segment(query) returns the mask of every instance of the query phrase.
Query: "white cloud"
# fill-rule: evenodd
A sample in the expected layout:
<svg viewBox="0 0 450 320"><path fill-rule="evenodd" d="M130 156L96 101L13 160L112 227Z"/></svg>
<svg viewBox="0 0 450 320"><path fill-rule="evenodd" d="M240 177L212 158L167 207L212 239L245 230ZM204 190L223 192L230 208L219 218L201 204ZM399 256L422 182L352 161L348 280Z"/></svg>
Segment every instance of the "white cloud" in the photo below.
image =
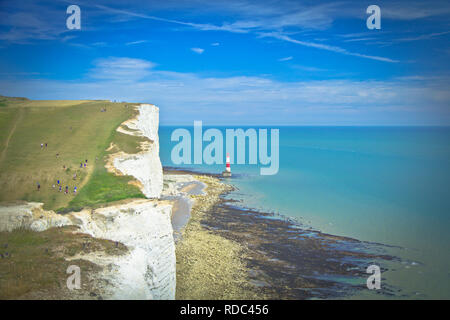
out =
<svg viewBox="0 0 450 320"><path fill-rule="evenodd" d="M332 15L340 16L355 15L347 10L342 10L342 4L325 4L309 7L297 7L294 9L290 7L281 12L279 6L264 9L251 5L237 5L242 9L246 10L250 8L254 11L245 11L248 13L254 12L248 20L241 20L231 23L226 22L221 25L217 25L206 23L194 23L162 18L154 16L116 9L100 5L97 5L97 7L113 13L126 15L134 17L181 25L187 26L202 31L223 31L237 33L253 33L257 34L261 37L265 37L269 36L278 39L310 47L329 51L357 57L386 62L399 62L393 59L351 52L343 48L329 45L296 40L286 35L279 31L285 28L294 27L302 29L322 30L331 27L333 20ZM265 14L256 18L257 12L272 13L268 16ZM229 9L234 7L229 7L225 6ZM360 13L356 16L360 17Z"/></svg>
<svg viewBox="0 0 450 320"><path fill-rule="evenodd" d="M286 82L263 77L248 76L220 77L203 77L197 74L173 72L155 69L153 62L132 58L110 58L96 60L94 68L87 73L87 78L74 81L65 81L37 79L0 80L1 93L16 96L25 96L35 99L107 99L156 103L161 109L161 123L190 123L194 120L204 120L208 123L237 124L354 124L450 124L450 95L448 89L449 78L428 80L415 77L411 79L396 79L380 81L334 80Z"/></svg>
<svg viewBox="0 0 450 320"><path fill-rule="evenodd" d="M376 38L366 37L368 38L361 38L347 39L343 41L345 42L353 42L368 41L376 40Z"/></svg>
<svg viewBox="0 0 450 320"><path fill-rule="evenodd" d="M221 44L218 42L214 42L216 43L211 43L211 46L218 46Z"/></svg>
<svg viewBox="0 0 450 320"><path fill-rule="evenodd" d="M400 41L398 42L410 41L427 40L444 35L449 34L450 32L450 31L446 31L444 32L440 32L425 34L420 35L412 37L408 37L396 39L392 40L394 41Z"/></svg>
<svg viewBox="0 0 450 320"><path fill-rule="evenodd" d="M126 46L135 45L145 43L149 41L147 40L137 40L139 41L134 41L125 43Z"/></svg>
<svg viewBox="0 0 450 320"><path fill-rule="evenodd" d="M287 57L286 57L278 59L278 61L282 61L280 62L292 60L294 58L291 56Z"/></svg>
<svg viewBox="0 0 450 320"><path fill-rule="evenodd" d="M205 50L201 48L191 48L192 51L198 54L202 54Z"/></svg>
<svg viewBox="0 0 450 320"><path fill-rule="evenodd" d="M444 16L450 14L450 7L447 0L438 0L436 1L429 1L425 2L421 1L413 1L406 3L402 1L393 1L382 7L382 17L385 18L395 20L415 20L420 19L440 16Z"/></svg>
<svg viewBox="0 0 450 320"><path fill-rule="evenodd" d="M157 65L152 62L140 59L117 57L110 57L95 60L94 63L95 67L89 71L89 76L96 79L127 81L133 81L141 79L149 75L151 69Z"/></svg>
<svg viewBox="0 0 450 320"><path fill-rule="evenodd" d="M96 42L91 44L94 46L97 47L106 47L108 44L105 42Z"/></svg>
<svg viewBox="0 0 450 320"><path fill-rule="evenodd" d="M335 20L341 18L361 18L361 13L358 6L349 8L345 3L319 4L307 6L301 3L287 1L278 6L271 3L252 3L245 1L221 1L214 3L197 1L191 4L177 2L176 6L187 7L195 7L200 11L210 14L214 14L218 12L232 14L236 17L234 22L226 21L218 24L189 22L173 19L168 19L146 14L148 6L158 7L158 5L143 4L136 2L134 7L136 11L119 9L98 4L83 3L84 6L98 9L92 11L92 15L99 21L107 15L114 17L107 22L122 22L126 19L144 19L179 25L202 31L217 31L273 35L278 34L274 38L310 47L367 59L389 62L396 62L394 59L363 54L356 52L350 52L343 48L292 39L284 30L296 31L329 29ZM7 1L6 9L13 8L11 13L0 12L0 25L7 26L6 31L0 33L0 40L25 43L37 39L57 40L62 38L67 34L74 34L57 23L61 18L58 8L49 8L43 5L18 6L19 10ZM396 2L390 3L387 9L383 9L383 17L402 17L406 19L410 17L428 17L448 12L449 6L442 2L438 2L424 6L425 5L415 2L409 3L406 9ZM175 1L168 4L160 5L160 9L167 9L175 6ZM145 40L126 42L126 46L144 43ZM92 26L82 27L84 31L92 30ZM427 8L433 6L437 8Z"/></svg>
<svg viewBox="0 0 450 320"><path fill-rule="evenodd" d="M344 48L323 44L297 40L290 37L286 35L276 32L270 33L261 33L260 36L263 37L270 37L289 42L297 44L308 47L311 47L319 49L338 53L346 55L359 57L374 60L386 62L395 63L399 61L388 58L377 56L368 55L351 52Z"/></svg>
<svg viewBox="0 0 450 320"><path fill-rule="evenodd" d="M54 10L46 9L42 6L35 3L28 3L29 6L20 10L13 10L11 3L2 4L0 11L0 26L7 26L0 31L0 41L2 40L15 43L28 43L32 40L54 40L59 38L63 38L62 35L68 31L66 28L61 28L58 24L58 15L61 13Z"/></svg>
<svg viewBox="0 0 450 320"><path fill-rule="evenodd" d="M307 66L299 65L294 65L290 67L294 68L292 69L297 69L310 72L316 72L329 71L326 69L320 68Z"/></svg>

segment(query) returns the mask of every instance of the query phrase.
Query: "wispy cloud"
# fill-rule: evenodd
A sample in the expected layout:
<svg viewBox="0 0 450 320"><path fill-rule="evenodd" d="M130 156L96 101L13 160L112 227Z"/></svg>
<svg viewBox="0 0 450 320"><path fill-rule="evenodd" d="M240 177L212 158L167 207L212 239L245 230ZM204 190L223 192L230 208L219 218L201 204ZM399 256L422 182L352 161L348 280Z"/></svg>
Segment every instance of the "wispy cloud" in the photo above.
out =
<svg viewBox="0 0 450 320"><path fill-rule="evenodd" d="M291 56L287 57L286 57L278 59L278 61L282 62L291 60L294 58Z"/></svg>
<svg viewBox="0 0 450 320"><path fill-rule="evenodd" d="M202 54L205 50L201 48L191 48L191 52L192 51L198 54Z"/></svg>
<svg viewBox="0 0 450 320"><path fill-rule="evenodd" d="M392 63L395 63L399 61L388 58L377 56L368 55L351 52L346 49L337 46L333 46L325 44L298 40L294 39L289 36L275 32L270 33L261 33L260 36L263 37L270 37L289 42L308 47L311 47L319 49L338 53L346 55L359 57L374 60Z"/></svg>
<svg viewBox="0 0 450 320"><path fill-rule="evenodd" d="M271 2L264 2L254 3L243 0L237 1L222 1L211 3L200 0L192 4L170 2L166 8L179 6L183 7L196 6L200 11L233 13L236 17L234 22L225 21L217 23L191 22L178 19L170 19L146 13L145 4L137 4L132 7L142 9L137 11L123 9L101 4L82 3L83 6L99 9L93 14L100 16L108 14L118 18L113 21L122 21L121 17L136 19L144 19L182 26L201 31L219 31L235 33L246 33L270 36L277 39L309 47L356 57L386 62L399 62L393 58L374 56L351 51L340 47L329 45L323 42L319 43L303 40L297 40L291 37L290 32L296 33L311 30L323 30L331 28L335 20L339 18L361 18L361 13L359 9L351 7L342 2L310 5L288 1L284 1L279 6ZM56 8L42 10L42 5L30 5L31 10L10 13L0 13L0 24L12 27L6 32L0 33L0 40L16 42L33 41L30 39L41 39L54 40L66 35L68 31L60 25L64 17ZM417 2L409 3L406 7L395 2L383 7L383 18L402 17L406 19L410 17L423 18L442 14L442 10L450 10L448 5L438 5L431 9ZM147 42L144 40L137 40L124 43L126 46L137 45ZM369 39L365 37L358 39L346 40L346 42L355 42ZM413 41L407 39L403 39L400 41ZM216 41L213 46L219 45ZM433 7L430 3L429 7Z"/></svg>
<svg viewBox="0 0 450 320"><path fill-rule="evenodd" d="M109 12L122 14L134 17L139 18L157 21L186 26L205 31L226 31L240 33L246 33L247 31L243 29L235 28L231 26L226 24L219 26L213 24L184 22L184 21L172 19L168 19L150 15L132 12L132 11L117 9L106 6L100 5L96 5L97 8L102 9Z"/></svg>
<svg viewBox="0 0 450 320"><path fill-rule="evenodd" d="M369 41L375 40L377 38L366 37L368 38L359 38L349 39L345 39L344 42L354 42Z"/></svg>
<svg viewBox="0 0 450 320"><path fill-rule="evenodd" d="M429 1L425 2L421 1L409 1L406 3L403 1L393 1L388 3L382 7L382 14L383 18L395 20L415 20L433 17L449 15L450 13L450 7L447 0L438 0L436 1Z"/></svg>
<svg viewBox="0 0 450 320"><path fill-rule="evenodd" d="M126 46L135 45L146 43L149 41L147 40L136 40L138 41L134 41L125 43Z"/></svg>
<svg viewBox="0 0 450 320"><path fill-rule="evenodd" d="M109 45L105 42L103 41L99 42L92 43L93 46L98 47L105 47Z"/></svg>
<svg viewBox="0 0 450 320"><path fill-rule="evenodd" d="M318 72L329 71L326 69L320 68L308 66L298 65L293 65L292 68L305 71L312 72Z"/></svg>
<svg viewBox="0 0 450 320"><path fill-rule="evenodd" d="M221 44L218 42L213 42L215 43L211 43L211 46L218 46Z"/></svg>
<svg viewBox="0 0 450 320"><path fill-rule="evenodd" d="M101 5L97 5L97 7L111 12L118 13L140 18L187 26L203 31L221 31L237 33L253 33L259 35L259 37L271 37L305 46L329 51L351 56L393 63L399 61L389 58L369 55L352 52L340 47L304 41L296 40L278 31L268 32L263 30L270 30L293 26L312 29L323 29L329 27L332 21L329 15L330 12L336 12L341 4L327 4L325 5L320 5L310 8L301 8L304 10L293 13L283 14L274 18L266 18L262 19L237 21L233 23L224 23L220 25L186 22L178 20L168 19L158 17L124 10L116 9Z"/></svg>
<svg viewBox="0 0 450 320"><path fill-rule="evenodd" d="M440 32L425 34L420 35L412 37L408 37L395 39L392 41L396 41L403 42L410 41L427 40L444 35L449 34L450 34L450 31L446 31L444 32Z"/></svg>
<svg viewBox="0 0 450 320"><path fill-rule="evenodd" d="M98 79L127 82L132 81L136 81L150 75L150 69L154 68L156 64L152 62L140 59L120 57L110 57L108 58L103 58L95 60L94 63L95 67L89 71L89 75L91 78Z"/></svg>
<svg viewBox="0 0 450 320"><path fill-rule="evenodd" d="M8 27L0 31L0 40L16 43L24 44L29 43L33 40L56 40L63 34L69 30L58 26L58 12L53 9L48 9L36 3L28 3L28 6L16 8L9 3L4 3L0 8L0 26L4 26Z"/></svg>

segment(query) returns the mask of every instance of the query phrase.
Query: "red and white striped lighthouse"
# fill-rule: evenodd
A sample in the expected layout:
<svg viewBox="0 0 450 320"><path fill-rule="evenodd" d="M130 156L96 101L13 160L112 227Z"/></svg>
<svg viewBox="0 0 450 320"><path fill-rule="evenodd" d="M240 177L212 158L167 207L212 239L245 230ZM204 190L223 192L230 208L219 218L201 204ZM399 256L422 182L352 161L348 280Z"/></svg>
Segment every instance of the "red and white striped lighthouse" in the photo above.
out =
<svg viewBox="0 0 450 320"><path fill-rule="evenodd" d="M226 170L222 172L222 175L225 177L231 177L230 159L230 156L228 152L226 155Z"/></svg>
<svg viewBox="0 0 450 320"><path fill-rule="evenodd" d="M228 152L226 155L226 170L227 172L231 172L230 163L230 156Z"/></svg>

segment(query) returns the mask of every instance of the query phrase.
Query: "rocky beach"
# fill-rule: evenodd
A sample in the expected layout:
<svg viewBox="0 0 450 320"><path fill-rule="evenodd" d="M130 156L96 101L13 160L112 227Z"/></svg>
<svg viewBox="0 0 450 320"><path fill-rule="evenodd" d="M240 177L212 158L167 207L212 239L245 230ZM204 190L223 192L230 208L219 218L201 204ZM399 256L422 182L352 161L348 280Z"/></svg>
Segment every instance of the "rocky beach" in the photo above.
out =
<svg viewBox="0 0 450 320"><path fill-rule="evenodd" d="M352 296L356 291L366 289L366 266L374 262L380 263L397 259L385 253L387 248L380 244L363 242L355 239L326 234L301 225L296 221L285 217L246 208L238 202L226 196L234 190L233 186L213 175L202 175L178 170L178 175L193 174L196 179L206 184L206 194L191 196L195 202L192 208L190 220L181 233L181 240L176 245L177 267L177 299L300 299L323 298L343 298ZM384 292L394 294L395 288L386 287Z"/></svg>

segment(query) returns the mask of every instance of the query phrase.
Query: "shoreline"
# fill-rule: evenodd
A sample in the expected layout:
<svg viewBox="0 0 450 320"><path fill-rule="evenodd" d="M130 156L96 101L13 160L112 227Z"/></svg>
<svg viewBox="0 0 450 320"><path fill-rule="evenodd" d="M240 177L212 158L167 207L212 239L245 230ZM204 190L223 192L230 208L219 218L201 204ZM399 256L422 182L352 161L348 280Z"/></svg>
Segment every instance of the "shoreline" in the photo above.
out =
<svg viewBox="0 0 450 320"><path fill-rule="evenodd" d="M304 226L295 220L281 215L246 208L237 201L227 197L235 188L221 179L220 175L204 174L183 169L164 168L164 174L190 174L207 185L206 195L191 196L194 200L190 218L181 232L183 239L176 244L177 276L176 299L281 299L350 298L362 290L366 290L367 266L377 261L384 273L386 262L398 259L385 253L388 246L361 241L352 238L324 233ZM384 296L396 296L400 291L386 284L383 291Z"/></svg>
<svg viewBox="0 0 450 320"><path fill-rule="evenodd" d="M175 244L181 237L182 231L189 221L191 215L191 211L195 201L190 197L196 195L206 195L205 188L206 190L207 185L197 179L191 174L167 171L164 171L163 178L163 189L160 200L167 201L172 204L171 219Z"/></svg>
<svg viewBox="0 0 450 320"><path fill-rule="evenodd" d="M177 276L176 300L199 299L265 299L266 297L259 292L251 285L246 266L242 259L245 254L245 249L240 244L213 233L203 227L203 222L210 214L211 210L220 200L221 195L231 190L231 186L220 182L215 178L208 176L194 175L194 177L207 185L204 195L193 195L194 203L191 212L191 216L188 222L181 232L182 239L176 244Z"/></svg>

